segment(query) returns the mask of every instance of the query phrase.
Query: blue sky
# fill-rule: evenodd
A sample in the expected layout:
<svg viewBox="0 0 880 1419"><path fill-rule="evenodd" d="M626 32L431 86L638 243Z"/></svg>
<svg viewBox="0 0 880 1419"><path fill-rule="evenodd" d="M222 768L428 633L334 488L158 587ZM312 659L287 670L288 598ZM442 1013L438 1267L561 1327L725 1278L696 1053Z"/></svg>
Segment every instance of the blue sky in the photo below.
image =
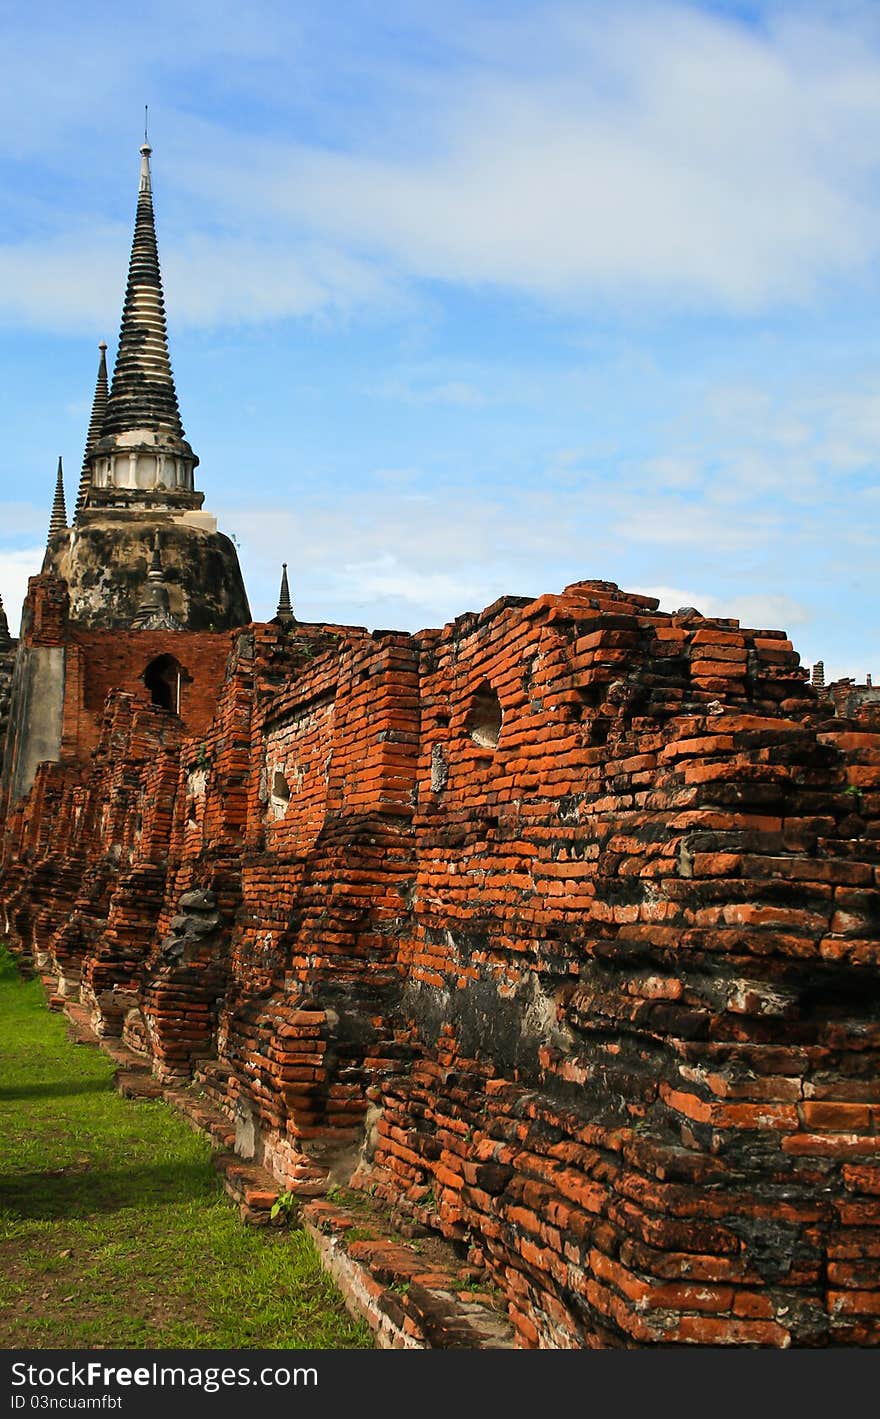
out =
<svg viewBox="0 0 880 1419"><path fill-rule="evenodd" d="M144 103L149 103L156 216L176 385L207 506L237 539L254 616L273 615L282 558L300 618L418 630L509 593L534 596L592 576L757 626L787 628L807 665L822 656L831 675L880 673L877 589L880 429L880 9L874 4L527 3L281 3L277 0L15 6L3 0L0 81L0 588L12 622L44 544L58 453L64 456L69 502L75 493L101 337L115 350L134 212Z"/></svg>

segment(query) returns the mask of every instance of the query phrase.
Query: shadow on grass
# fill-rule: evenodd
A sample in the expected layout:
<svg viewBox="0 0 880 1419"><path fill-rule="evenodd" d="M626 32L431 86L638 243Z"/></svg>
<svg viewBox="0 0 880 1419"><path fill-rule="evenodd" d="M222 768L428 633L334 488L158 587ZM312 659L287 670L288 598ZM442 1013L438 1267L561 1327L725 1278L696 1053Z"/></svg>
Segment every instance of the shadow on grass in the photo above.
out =
<svg viewBox="0 0 880 1419"><path fill-rule="evenodd" d="M64 1081L57 1080L6 1087L0 1086L0 1102L24 1099L47 1098L113 1091L113 1079L104 1080Z"/></svg>
<svg viewBox="0 0 880 1419"><path fill-rule="evenodd" d="M195 1163L173 1163L139 1166L132 1169L90 1169L88 1165L74 1163L63 1169L20 1173L0 1178L0 1209L10 1216L33 1220L84 1219L99 1214L164 1203L178 1203L201 1199L209 1206L219 1193L216 1178L210 1165Z"/></svg>

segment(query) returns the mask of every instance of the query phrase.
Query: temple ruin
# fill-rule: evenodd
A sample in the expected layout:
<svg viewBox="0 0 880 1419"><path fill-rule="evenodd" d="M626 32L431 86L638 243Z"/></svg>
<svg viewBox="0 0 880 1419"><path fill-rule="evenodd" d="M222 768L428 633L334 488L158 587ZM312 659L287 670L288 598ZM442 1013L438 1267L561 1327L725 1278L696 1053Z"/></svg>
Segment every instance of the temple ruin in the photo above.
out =
<svg viewBox="0 0 880 1419"><path fill-rule="evenodd" d="M0 609L0 735L6 738L0 805L0 935L48 976L56 998L85 1005L98 1034L149 1059L154 1079L170 1088L191 1080L235 1130L236 1148L292 1191L346 1185L383 1200L407 1225L444 1238L495 1286L520 1346L558 1348L667 1345L866 1346L880 1340L880 701L869 684L848 695L807 672L783 630L749 628L588 579L537 599L509 596L440 628L411 634L297 621L285 567L276 619L252 623L234 549L203 510L171 375L145 145L129 278L112 386L103 350L74 518L68 527L60 474L44 566L31 580L17 644Z"/></svg>

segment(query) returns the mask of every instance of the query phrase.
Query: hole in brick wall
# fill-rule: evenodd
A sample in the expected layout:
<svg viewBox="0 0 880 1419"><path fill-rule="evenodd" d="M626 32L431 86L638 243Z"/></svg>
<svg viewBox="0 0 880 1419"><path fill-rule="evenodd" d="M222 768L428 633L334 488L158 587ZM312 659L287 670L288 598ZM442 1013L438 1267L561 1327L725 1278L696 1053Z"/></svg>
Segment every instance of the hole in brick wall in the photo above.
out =
<svg viewBox="0 0 880 1419"><path fill-rule="evenodd" d="M448 727L452 718L448 711L439 711L436 716L436 722L439 727Z"/></svg>
<svg viewBox="0 0 880 1419"><path fill-rule="evenodd" d="M284 804L289 803L291 796L291 789L286 779L280 770L276 770L273 776L271 792L273 798Z"/></svg>
<svg viewBox="0 0 880 1419"><path fill-rule="evenodd" d="M154 704L176 715L180 710L182 684L186 676L179 662L172 655L166 654L158 657L148 664L143 675L143 680Z"/></svg>
<svg viewBox="0 0 880 1419"><path fill-rule="evenodd" d="M502 725L503 717L500 701L497 694L488 682L485 682L473 696L466 720L467 731L474 742L482 747L495 748L498 744Z"/></svg>
<svg viewBox="0 0 880 1419"><path fill-rule="evenodd" d="M267 811L271 819L278 820L284 818L288 811L293 793L300 790L302 782L302 771L298 766L291 769L274 768L269 775Z"/></svg>
<svg viewBox="0 0 880 1419"><path fill-rule="evenodd" d="M589 684L575 687L580 700L584 708L597 709L604 700L608 685L604 682L594 682Z"/></svg>
<svg viewBox="0 0 880 1419"><path fill-rule="evenodd" d="M832 970L815 983L808 986L800 992L799 1004L799 1017L803 1019L828 1020L852 1018L856 1016L876 1018L880 1015L880 983L863 981L855 982Z"/></svg>
<svg viewBox="0 0 880 1419"><path fill-rule="evenodd" d="M611 723L610 719L606 716L600 715L596 715L590 724L589 737L589 744L595 746L600 746L607 743L610 731Z"/></svg>

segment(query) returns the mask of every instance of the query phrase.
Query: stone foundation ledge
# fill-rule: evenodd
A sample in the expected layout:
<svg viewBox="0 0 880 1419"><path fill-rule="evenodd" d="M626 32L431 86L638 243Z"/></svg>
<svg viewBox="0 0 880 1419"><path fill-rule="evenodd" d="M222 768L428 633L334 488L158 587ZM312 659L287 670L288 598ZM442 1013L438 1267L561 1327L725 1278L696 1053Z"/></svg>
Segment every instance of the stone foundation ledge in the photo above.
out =
<svg viewBox="0 0 880 1419"><path fill-rule="evenodd" d="M276 1179L258 1164L244 1160L233 1152L234 1130L228 1118L199 1097L192 1086L162 1084L151 1075L149 1061L114 1039L100 1038L93 1029L86 1008L56 996L50 1003L65 1012L74 1042L100 1047L117 1063L116 1086L126 1098L152 1100L160 1097L173 1106L197 1132L207 1135L217 1150L213 1162L244 1223L251 1225L301 1225L313 1239L323 1266L340 1290L350 1312L371 1326L380 1348L442 1349L515 1349L514 1330L479 1269L461 1264L450 1245L434 1235L407 1239L394 1232L380 1203L353 1189L330 1188L327 1194L317 1197L315 1184L291 1190L291 1207L272 1221L271 1210L281 1193Z"/></svg>

